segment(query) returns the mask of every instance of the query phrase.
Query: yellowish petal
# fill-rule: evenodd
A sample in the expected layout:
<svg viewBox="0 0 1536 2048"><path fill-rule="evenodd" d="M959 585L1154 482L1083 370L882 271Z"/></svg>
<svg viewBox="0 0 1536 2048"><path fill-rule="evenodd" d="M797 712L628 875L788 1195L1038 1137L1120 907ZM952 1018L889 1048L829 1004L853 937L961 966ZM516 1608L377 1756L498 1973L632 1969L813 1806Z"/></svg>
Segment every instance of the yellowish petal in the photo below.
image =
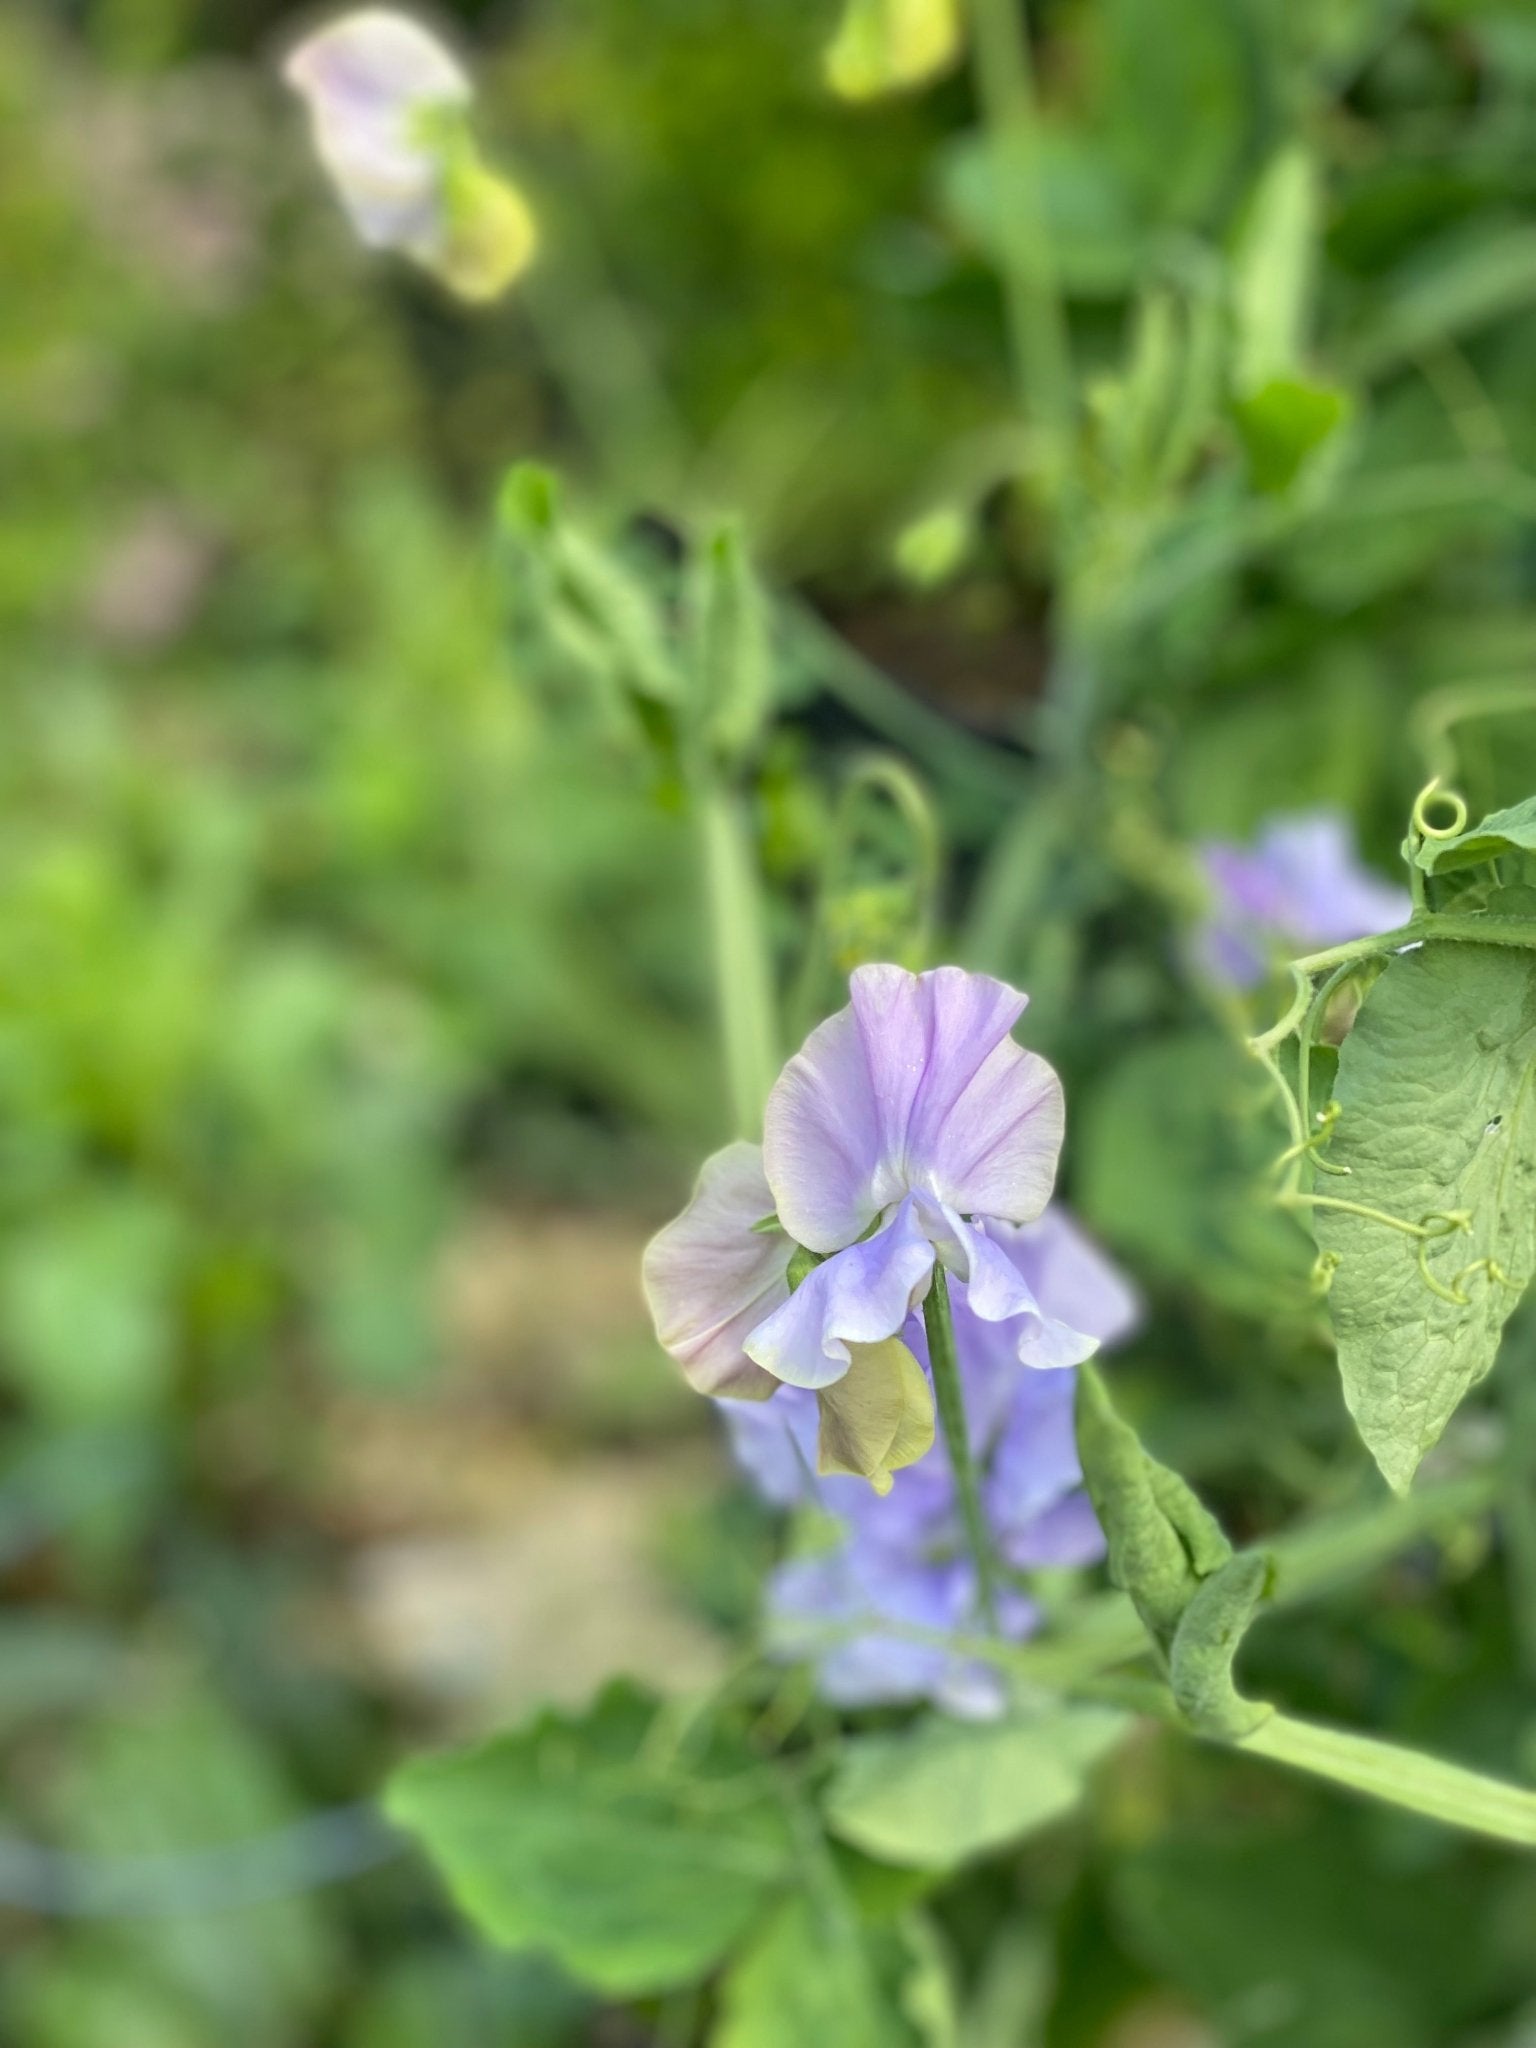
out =
<svg viewBox="0 0 1536 2048"><path fill-rule="evenodd" d="M936 1416L930 1385L918 1361L904 1344L893 1338L872 1345L850 1344L851 1365L842 1380L819 1392L818 1470L823 1474L865 1477L879 1494L890 1492L893 1472L916 1462L933 1446Z"/></svg>
<svg viewBox="0 0 1536 2048"><path fill-rule="evenodd" d="M948 67L957 57L962 39L958 0L847 0L842 20L824 55L824 71L830 89L847 100L862 100L920 85Z"/></svg>
<svg viewBox="0 0 1536 2048"><path fill-rule="evenodd" d="M474 162L455 167L448 196L448 222L442 242L424 260L448 288L463 299L481 303L499 297L527 268L537 247L537 229L530 209L518 189L507 180Z"/></svg>

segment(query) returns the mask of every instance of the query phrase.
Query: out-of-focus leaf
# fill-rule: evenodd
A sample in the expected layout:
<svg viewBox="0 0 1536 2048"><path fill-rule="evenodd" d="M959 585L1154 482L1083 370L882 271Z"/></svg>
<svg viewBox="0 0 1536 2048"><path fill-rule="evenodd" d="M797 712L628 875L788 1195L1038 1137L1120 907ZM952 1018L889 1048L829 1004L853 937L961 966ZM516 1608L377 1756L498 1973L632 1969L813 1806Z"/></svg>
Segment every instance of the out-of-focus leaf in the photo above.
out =
<svg viewBox="0 0 1536 2048"><path fill-rule="evenodd" d="M1224 1304L1265 1314L1310 1314L1306 1236L1274 1210L1262 1177L1285 1141L1263 1073L1223 1036L1192 1032L1149 1042L1118 1059L1078 1112L1076 1141L1077 1197L1086 1219L1111 1245Z"/></svg>
<svg viewBox="0 0 1536 2048"><path fill-rule="evenodd" d="M535 1955L507 1956L467 1947L409 1949L372 1976L344 2036L344 2048L439 2048L462 2039L478 2048L587 2048L593 2022L592 2002L545 1958Z"/></svg>
<svg viewBox="0 0 1536 2048"><path fill-rule="evenodd" d="M810 2042L834 2042L845 2048L915 2048L919 2038L902 2014L900 1976L907 1959L894 1931L862 1929L843 1898L834 1893L802 1896L786 1902L725 1975L720 1990L720 2017L710 2037L710 2048L802 2048Z"/></svg>
<svg viewBox="0 0 1536 2048"><path fill-rule="evenodd" d="M39 1717L50 1719L86 1709L124 1679L124 1647L107 1629L65 1610L14 1613L0 1620L0 1730Z"/></svg>
<svg viewBox="0 0 1536 2048"><path fill-rule="evenodd" d="M629 1685L615 1684L581 1718L548 1713L522 1729L476 1748L409 1763L391 1780L387 1812L423 1842L465 1912L492 1938L510 1947L544 1947L577 1977L614 1996L633 1996L683 1983L709 1969L767 1912L794 1876L794 1855L788 1819L762 1764L740 1742L719 1734L704 1755L647 1754L646 1741L656 1720L657 1702Z"/></svg>
<svg viewBox="0 0 1536 2048"><path fill-rule="evenodd" d="M22 1954L9 1964L5 2012L30 2048L216 2048L227 2036L173 1988L158 1982L127 1958L114 1956L85 1939L42 1953Z"/></svg>
<svg viewBox="0 0 1536 2048"><path fill-rule="evenodd" d="M1068 1813L1082 1797L1088 1770L1118 1741L1126 1726L1125 1716L1104 1708L1060 1706L1033 1713L1019 1712L1003 1720L969 1723L935 1716L899 1733L857 1736L848 1741L826 1799L827 1822L837 1834L869 1854L895 1863L947 1868L1000 1847Z"/></svg>
<svg viewBox="0 0 1536 2048"><path fill-rule="evenodd" d="M1252 11L1231 0L1104 0L1097 19L1103 100L1100 144L1153 219L1203 223L1228 198L1256 135L1262 137L1268 112L1263 99L1262 49Z"/></svg>
<svg viewBox="0 0 1536 2048"><path fill-rule="evenodd" d="M1502 1331L1536 1265L1536 1112L1531 1035L1536 1015L1536 965L1526 949L1432 944L1393 958L1371 988L1342 1049L1333 1093L1341 1109L1327 1157L1347 1172L1348 1200L1380 1215L1319 1206L1313 1214L1318 1245L1337 1262L1328 1298L1347 1403L1363 1438L1393 1488L1403 1491L1463 1397L1492 1367Z"/></svg>
<svg viewBox="0 0 1536 2048"><path fill-rule="evenodd" d="M1480 223L1470 232L1454 232L1426 252L1416 253L1389 288L1350 352L1350 364L1362 376L1379 378L1440 343L1461 338L1536 301L1536 230L1522 223Z"/></svg>
<svg viewBox="0 0 1536 2048"><path fill-rule="evenodd" d="M1124 290L1136 275L1139 247L1135 206L1120 176L1088 137L1044 124L1034 165L1056 273L1070 290L1089 296L1112 296ZM940 157L941 193L957 226L995 253L1002 245L997 187L1011 175L997 165L995 152L984 135L958 138ZM1003 203L1015 207L1024 202L1018 193L1005 190Z"/></svg>
<svg viewBox="0 0 1536 2048"><path fill-rule="evenodd" d="M190 1692L153 1693L142 1702L118 1701L75 1753L51 1800L58 1839L76 1851L106 1858L143 1856L173 1860L177 1850L199 1851L198 1869L208 1871L208 1851L244 1845L295 1818L295 1805L269 1755L211 1698ZM280 2048L313 2027L339 1963L322 1908L300 1879L292 1896L229 1911L210 1898L209 1908L107 1923L91 1935L92 1952L193 2016L197 2048L222 2041L232 2048Z"/></svg>
<svg viewBox="0 0 1536 2048"><path fill-rule="evenodd" d="M1311 1810L1303 1824L1163 1837L1128 1853L1111 1876L1111 1897L1117 1922L1136 1957L1199 2001L1222 2038L1280 2048L1437 2048L1520 1975L1518 1936L1512 1944L1501 1927L1488 1865L1469 1855L1430 1863L1371 1852L1372 1832L1343 1808Z"/></svg>
<svg viewBox="0 0 1536 2048"><path fill-rule="evenodd" d="M43 1409L64 1420L90 1420L135 1415L156 1409L169 1395L178 1358L177 1289L186 1253L186 1230L176 1210L158 1195L131 1187L84 1196L75 1206L14 1234L0 1255L0 1368Z"/></svg>
<svg viewBox="0 0 1536 2048"><path fill-rule="evenodd" d="M1290 488L1312 457L1332 439L1349 415L1349 397L1338 387L1306 381L1298 377L1277 376L1264 382L1234 404L1234 417L1248 457L1250 477L1256 489L1273 494Z"/></svg>

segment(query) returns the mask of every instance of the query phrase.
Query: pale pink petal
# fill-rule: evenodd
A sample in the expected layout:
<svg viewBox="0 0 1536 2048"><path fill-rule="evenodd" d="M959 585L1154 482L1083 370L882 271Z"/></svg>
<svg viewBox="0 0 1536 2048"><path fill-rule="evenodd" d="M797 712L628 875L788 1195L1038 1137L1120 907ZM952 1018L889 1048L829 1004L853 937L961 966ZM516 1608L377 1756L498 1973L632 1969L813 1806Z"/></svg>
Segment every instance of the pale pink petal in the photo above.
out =
<svg viewBox="0 0 1536 2048"><path fill-rule="evenodd" d="M659 1340L697 1390L710 1395L760 1400L772 1395L779 1382L746 1357L742 1340L788 1298L787 1270L794 1246L781 1230L755 1231L754 1226L773 1213L773 1202L762 1168L760 1147L737 1141L706 1161L687 1209L652 1239L643 1258L642 1281Z"/></svg>

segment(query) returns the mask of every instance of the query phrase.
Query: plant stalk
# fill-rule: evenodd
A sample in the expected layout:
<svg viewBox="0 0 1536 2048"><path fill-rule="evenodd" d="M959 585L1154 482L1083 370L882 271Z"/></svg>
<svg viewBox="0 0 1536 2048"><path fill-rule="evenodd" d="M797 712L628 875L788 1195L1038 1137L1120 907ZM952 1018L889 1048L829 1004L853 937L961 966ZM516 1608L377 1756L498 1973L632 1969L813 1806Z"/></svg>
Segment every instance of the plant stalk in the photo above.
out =
<svg viewBox="0 0 1536 2048"><path fill-rule="evenodd" d="M937 1413L954 1477L967 1544L976 1568L979 1607L987 1630L995 1637L998 1627L995 1564L981 1499L979 1477L970 1447L946 1276L943 1267L936 1263L924 1311Z"/></svg>
<svg viewBox="0 0 1536 2048"><path fill-rule="evenodd" d="M763 1107L778 1071L777 1036L771 967L760 884L740 798L711 776L701 782L697 795L716 996L734 1128L740 1137L757 1138L761 1131Z"/></svg>
<svg viewBox="0 0 1536 2048"><path fill-rule="evenodd" d="M1526 1847L1536 1847L1536 1792L1391 1743L1275 1713L1235 1746L1369 1796L1468 1831Z"/></svg>
<svg viewBox="0 0 1536 2048"><path fill-rule="evenodd" d="M1017 393L1024 416L1038 423L1054 454L1072 419L1074 386L1067 329L1058 289L1039 177L1038 127L1025 0L971 0L973 75L989 143L992 208Z"/></svg>

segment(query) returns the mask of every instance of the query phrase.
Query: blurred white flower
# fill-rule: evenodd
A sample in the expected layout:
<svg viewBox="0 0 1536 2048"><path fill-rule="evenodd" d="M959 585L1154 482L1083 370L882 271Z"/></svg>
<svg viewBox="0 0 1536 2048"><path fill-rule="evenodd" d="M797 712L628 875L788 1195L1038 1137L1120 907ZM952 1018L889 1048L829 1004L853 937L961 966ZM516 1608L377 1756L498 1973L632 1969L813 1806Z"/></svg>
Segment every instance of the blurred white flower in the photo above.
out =
<svg viewBox="0 0 1536 2048"><path fill-rule="evenodd" d="M367 8L344 15L299 43L286 60L283 76L308 105L318 153L360 238L371 247L398 249L426 267L466 299L488 299L503 291L527 265L535 248L536 232L530 211L516 187L483 165L468 126L471 82L456 58L417 22L391 9Z"/></svg>
<svg viewBox="0 0 1536 2048"><path fill-rule="evenodd" d="M824 56L824 72L830 88L842 98L860 100L917 86L948 67L959 54L961 34L958 0L846 0L843 16Z"/></svg>

